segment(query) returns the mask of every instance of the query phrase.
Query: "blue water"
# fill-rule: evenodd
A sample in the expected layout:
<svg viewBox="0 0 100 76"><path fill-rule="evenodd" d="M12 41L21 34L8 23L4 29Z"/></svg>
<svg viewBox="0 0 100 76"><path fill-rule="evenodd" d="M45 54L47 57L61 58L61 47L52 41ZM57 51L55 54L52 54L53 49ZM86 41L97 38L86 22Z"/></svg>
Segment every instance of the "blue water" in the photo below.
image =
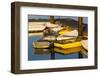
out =
<svg viewBox="0 0 100 76"><path fill-rule="evenodd" d="M66 55L61 54L59 53L53 53L49 52L52 50L50 49L36 49L32 47L32 42L37 40L41 38L41 36L29 36L28 39L28 59L29 61L34 60L45 60L58 59L75 59L79 57L79 54L77 53Z"/></svg>

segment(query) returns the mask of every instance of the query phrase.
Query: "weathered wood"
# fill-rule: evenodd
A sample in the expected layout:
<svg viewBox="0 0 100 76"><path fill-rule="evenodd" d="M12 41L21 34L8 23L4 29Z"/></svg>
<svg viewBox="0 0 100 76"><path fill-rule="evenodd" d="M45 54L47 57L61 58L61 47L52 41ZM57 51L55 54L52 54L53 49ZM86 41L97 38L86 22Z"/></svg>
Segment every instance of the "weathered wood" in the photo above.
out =
<svg viewBox="0 0 100 76"><path fill-rule="evenodd" d="M50 23L55 24L55 21L54 16L50 16L49 19Z"/></svg>
<svg viewBox="0 0 100 76"><path fill-rule="evenodd" d="M83 18L82 17L78 17L78 36L83 36L83 28L82 24L83 22Z"/></svg>

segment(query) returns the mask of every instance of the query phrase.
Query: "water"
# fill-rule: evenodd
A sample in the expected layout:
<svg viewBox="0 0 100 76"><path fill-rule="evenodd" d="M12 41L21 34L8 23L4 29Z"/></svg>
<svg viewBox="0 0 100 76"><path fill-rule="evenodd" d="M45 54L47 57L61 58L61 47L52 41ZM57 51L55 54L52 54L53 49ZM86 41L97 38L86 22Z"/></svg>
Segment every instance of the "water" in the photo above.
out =
<svg viewBox="0 0 100 76"><path fill-rule="evenodd" d="M58 59L74 59L79 58L79 53L77 53L65 55L59 53L55 53L51 52L53 50L51 49L36 49L32 47L32 42L37 40L41 38L41 35L32 35L28 37L28 59L29 61L36 60L45 60Z"/></svg>

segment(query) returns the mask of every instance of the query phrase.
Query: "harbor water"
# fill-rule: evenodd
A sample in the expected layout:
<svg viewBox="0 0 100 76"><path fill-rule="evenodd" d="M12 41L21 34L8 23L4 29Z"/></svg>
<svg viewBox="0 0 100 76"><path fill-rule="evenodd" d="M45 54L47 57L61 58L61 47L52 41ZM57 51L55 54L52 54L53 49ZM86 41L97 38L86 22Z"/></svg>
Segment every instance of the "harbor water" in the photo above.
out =
<svg viewBox="0 0 100 76"><path fill-rule="evenodd" d="M79 58L79 53L75 53L66 55L60 53L56 53L50 52L54 49L53 48L49 49L51 48L47 49L36 49L32 46L32 42L38 40L43 36L39 35L35 35L37 34L28 36L28 59L29 61L36 60L49 60L62 59L74 59Z"/></svg>

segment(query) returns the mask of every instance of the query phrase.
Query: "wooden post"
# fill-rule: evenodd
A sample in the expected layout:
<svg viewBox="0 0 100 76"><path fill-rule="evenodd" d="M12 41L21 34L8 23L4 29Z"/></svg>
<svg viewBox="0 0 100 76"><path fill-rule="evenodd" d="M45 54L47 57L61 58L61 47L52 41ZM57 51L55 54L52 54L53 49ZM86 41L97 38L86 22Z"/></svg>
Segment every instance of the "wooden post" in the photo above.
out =
<svg viewBox="0 0 100 76"><path fill-rule="evenodd" d="M78 56L80 57L78 58L83 58L83 55L80 51Z"/></svg>
<svg viewBox="0 0 100 76"><path fill-rule="evenodd" d="M55 53L53 49L51 52L51 58L52 60L55 59Z"/></svg>
<svg viewBox="0 0 100 76"><path fill-rule="evenodd" d="M55 24L55 21L54 16L50 16L49 19L50 23Z"/></svg>
<svg viewBox="0 0 100 76"><path fill-rule="evenodd" d="M82 27L83 22L83 18L82 17L78 17L78 36L83 36L83 25Z"/></svg>

